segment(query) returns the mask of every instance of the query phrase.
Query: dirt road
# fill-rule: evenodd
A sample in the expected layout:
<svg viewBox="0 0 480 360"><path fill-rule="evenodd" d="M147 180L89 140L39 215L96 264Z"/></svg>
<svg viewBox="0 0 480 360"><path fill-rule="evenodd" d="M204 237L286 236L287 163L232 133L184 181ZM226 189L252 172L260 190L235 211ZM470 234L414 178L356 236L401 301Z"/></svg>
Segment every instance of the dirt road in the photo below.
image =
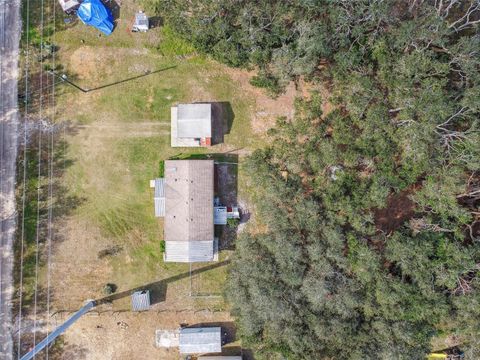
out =
<svg viewBox="0 0 480 360"><path fill-rule="evenodd" d="M13 290L12 278L13 256L13 245L16 221L15 202L15 175L17 148L17 131L18 119L17 96L18 60L18 51L20 32L20 0L0 0L0 85L0 359L12 359L12 320L11 305Z"/></svg>

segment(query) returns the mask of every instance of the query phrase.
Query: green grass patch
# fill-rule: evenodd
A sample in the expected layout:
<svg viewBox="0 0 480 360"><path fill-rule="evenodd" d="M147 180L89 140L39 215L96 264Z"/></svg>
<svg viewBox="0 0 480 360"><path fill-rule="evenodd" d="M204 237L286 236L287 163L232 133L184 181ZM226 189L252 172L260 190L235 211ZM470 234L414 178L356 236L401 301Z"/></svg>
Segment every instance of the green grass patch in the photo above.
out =
<svg viewBox="0 0 480 360"><path fill-rule="evenodd" d="M195 54L195 49L192 44L182 38L176 34L172 28L168 25L163 26L161 32L161 41L158 50L162 55L167 56L187 56Z"/></svg>

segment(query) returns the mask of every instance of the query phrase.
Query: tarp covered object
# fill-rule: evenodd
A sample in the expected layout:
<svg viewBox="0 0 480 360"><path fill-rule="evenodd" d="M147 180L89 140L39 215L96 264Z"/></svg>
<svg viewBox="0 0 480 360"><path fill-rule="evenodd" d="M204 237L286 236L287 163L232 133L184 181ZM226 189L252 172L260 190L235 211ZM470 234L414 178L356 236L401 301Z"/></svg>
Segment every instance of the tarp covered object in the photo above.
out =
<svg viewBox="0 0 480 360"><path fill-rule="evenodd" d="M113 17L109 9L105 7L100 0L84 0L81 4L77 11L77 14L81 21L87 25L90 25L102 31L105 35L109 35L112 33L114 25L113 24Z"/></svg>

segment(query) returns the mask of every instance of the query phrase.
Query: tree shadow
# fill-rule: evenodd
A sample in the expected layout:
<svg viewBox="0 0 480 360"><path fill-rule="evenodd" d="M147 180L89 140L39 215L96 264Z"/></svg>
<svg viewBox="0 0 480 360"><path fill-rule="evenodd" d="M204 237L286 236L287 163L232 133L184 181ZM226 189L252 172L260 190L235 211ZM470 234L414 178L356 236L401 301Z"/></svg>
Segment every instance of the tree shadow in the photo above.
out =
<svg viewBox="0 0 480 360"><path fill-rule="evenodd" d="M143 285L135 288L110 295L97 300L96 301L98 305L111 303L111 302L130 296L133 292L145 290L150 290L150 303L153 305L165 301L166 295L167 285L174 282L190 277L190 272L183 272L185 273L178 274L165 279ZM208 265L198 269L192 270L191 275L195 275L207 271L230 264L228 260Z"/></svg>
<svg viewBox="0 0 480 360"><path fill-rule="evenodd" d="M17 236L14 248L15 256L14 281L17 294L13 302L14 313L19 312L19 304L20 291L22 295L22 312L27 314L34 299L35 270L46 267L48 252L65 239L64 234L56 225L59 221L67 216L85 201L85 198L71 194L65 185L63 178L66 170L75 163L67 157L68 145L62 137L62 133L53 126L46 129L41 127L30 129L26 144L20 144L17 169L17 207L18 211ZM37 304L41 310L45 307L47 295L42 289L37 288ZM22 289L20 289L20 281L22 281Z"/></svg>

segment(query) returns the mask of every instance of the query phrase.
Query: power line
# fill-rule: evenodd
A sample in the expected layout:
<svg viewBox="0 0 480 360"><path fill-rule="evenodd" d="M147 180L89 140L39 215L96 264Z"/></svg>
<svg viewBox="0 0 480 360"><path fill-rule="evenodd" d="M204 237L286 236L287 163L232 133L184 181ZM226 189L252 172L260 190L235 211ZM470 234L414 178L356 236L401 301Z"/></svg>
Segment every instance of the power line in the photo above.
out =
<svg viewBox="0 0 480 360"><path fill-rule="evenodd" d="M3 8L2 13L4 30L2 28L2 34L1 47L5 47L5 24L6 2L4 1L2 2ZM3 76L4 56L0 56L0 86L1 94L3 94L3 85L4 81ZM4 163L3 158L3 149L0 152L0 165L1 163L0 172L0 189L3 189L3 179L4 177L2 173L3 171L3 167ZM0 138L3 145L5 142L5 121L2 121L1 124ZM1 109L2 117L4 117L6 113L4 104L2 99L1 104ZM2 302L2 296L3 292L2 287L3 284L0 283L0 305ZM3 266L0 266L0 279L2 275L1 273ZM6 207L2 204L1 209L6 209ZM3 262L3 253L0 257ZM2 230L2 232L1 237L5 236L4 235ZM5 166L5 173L7 170ZM3 222L4 219L0 219Z"/></svg>
<svg viewBox="0 0 480 360"><path fill-rule="evenodd" d="M39 255L40 209L40 199L41 187L40 183L41 175L41 166L42 144L42 129L41 126L38 135L38 169L37 192L37 213L36 236L35 268L34 307L34 323L33 344L34 348L36 344L37 322L37 312L38 290ZM40 49L40 89L43 89L43 46L44 24L44 1L42 0L41 3L41 12ZM43 90L40 95L39 112L40 119L42 119L43 113Z"/></svg>
<svg viewBox="0 0 480 360"><path fill-rule="evenodd" d="M23 178L22 201L22 214L21 237L20 262L20 273L19 296L19 309L18 332L18 342L17 359L20 360L21 346L22 318L23 296L23 271L24 253L25 231L25 215L27 170L27 124L28 108L29 104L27 95L29 86L28 82L29 76L29 33L30 19L29 15L30 7L30 0L27 0L26 9L26 23L25 27L26 41L26 52L25 75L25 101L24 120L23 143L24 148L23 151Z"/></svg>
<svg viewBox="0 0 480 360"><path fill-rule="evenodd" d="M49 336L50 314L50 281L51 259L52 235L52 215L53 193L52 185L53 181L54 144L54 132L52 129L50 136L51 141L50 148L49 184L49 190L48 217L48 225L47 248L47 339ZM52 90L52 124L55 124L55 88L53 85ZM55 0L52 0L53 4L53 41L55 41L55 32L56 28L55 19ZM49 348L47 345L46 350L46 360L49 360ZM55 68L55 53L53 52L52 59L53 68ZM52 82L56 81L52 76Z"/></svg>

